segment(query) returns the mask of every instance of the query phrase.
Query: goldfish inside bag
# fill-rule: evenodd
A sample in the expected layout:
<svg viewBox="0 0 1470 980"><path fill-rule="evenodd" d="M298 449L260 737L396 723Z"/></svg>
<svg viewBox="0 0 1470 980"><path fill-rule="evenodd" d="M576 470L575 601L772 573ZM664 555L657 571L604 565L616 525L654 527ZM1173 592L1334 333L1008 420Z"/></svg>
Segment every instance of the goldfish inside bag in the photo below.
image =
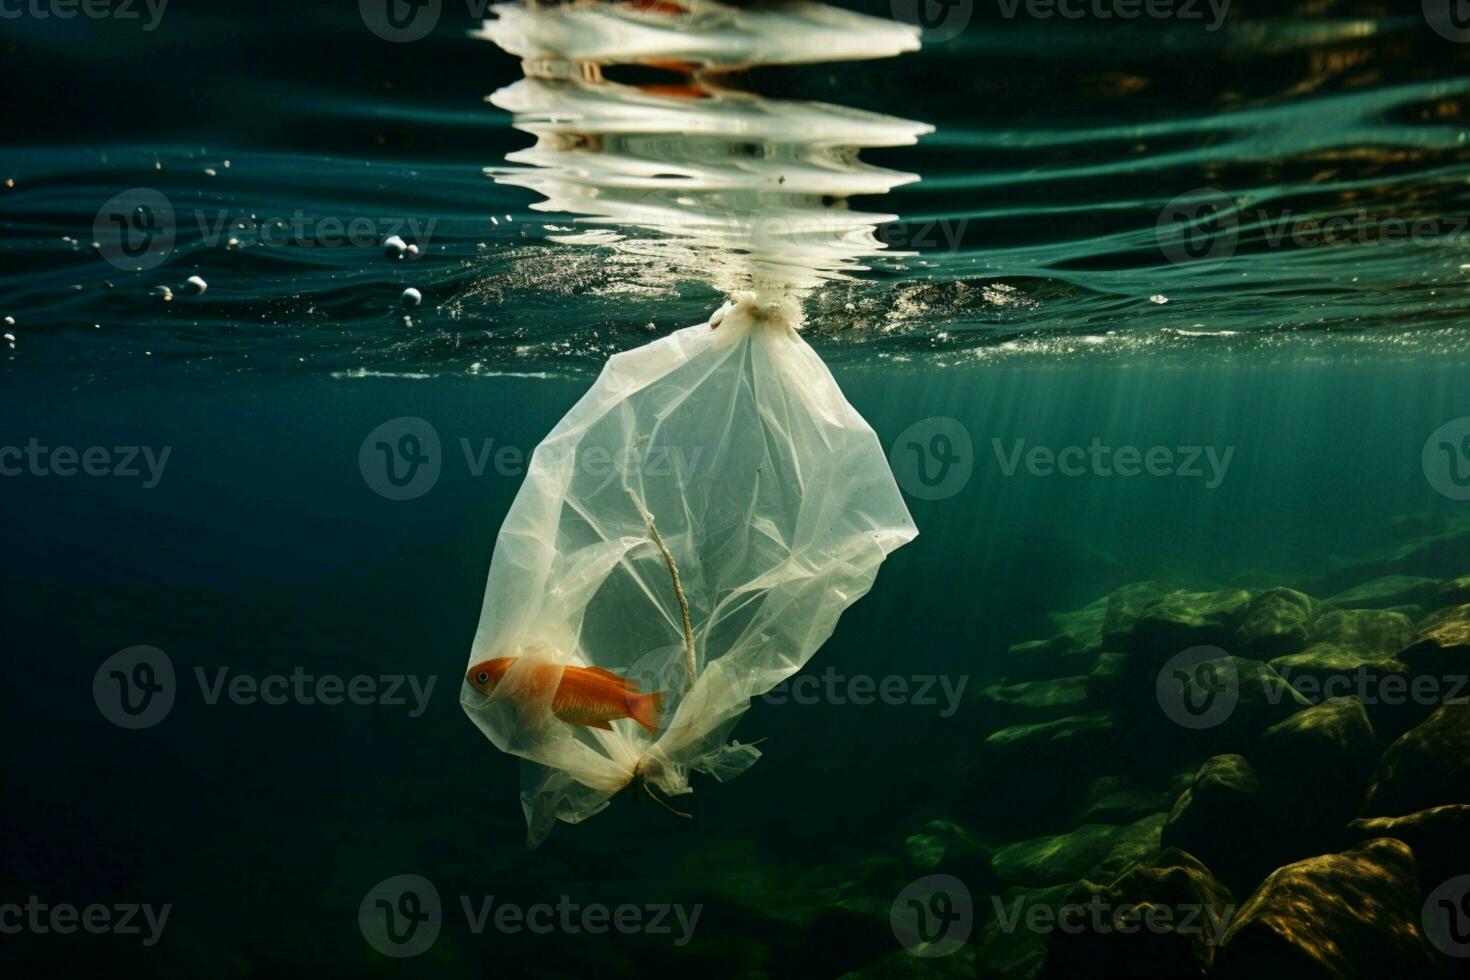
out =
<svg viewBox="0 0 1470 980"><path fill-rule="evenodd" d="M728 737L750 701L801 669L832 632L841 611L868 591L885 556L917 535L875 433L843 396L825 365L798 333L796 308L741 293L703 323L610 358L597 381L536 449L524 482L500 530L461 699L464 710L498 748L529 761L522 796L531 847L543 840L557 819L575 823L601 810L621 790L633 784L662 802L689 792L692 770L724 781L744 771L761 753Z"/></svg>

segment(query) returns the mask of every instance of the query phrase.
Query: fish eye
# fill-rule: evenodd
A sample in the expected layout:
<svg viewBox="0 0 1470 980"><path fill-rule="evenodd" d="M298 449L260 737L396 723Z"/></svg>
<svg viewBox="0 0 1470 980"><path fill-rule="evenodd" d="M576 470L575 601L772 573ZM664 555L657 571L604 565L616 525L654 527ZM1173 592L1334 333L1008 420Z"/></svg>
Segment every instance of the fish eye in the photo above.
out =
<svg viewBox="0 0 1470 980"><path fill-rule="evenodd" d="M488 672L484 671L477 672L476 678L479 683L487 683L489 679Z"/></svg>

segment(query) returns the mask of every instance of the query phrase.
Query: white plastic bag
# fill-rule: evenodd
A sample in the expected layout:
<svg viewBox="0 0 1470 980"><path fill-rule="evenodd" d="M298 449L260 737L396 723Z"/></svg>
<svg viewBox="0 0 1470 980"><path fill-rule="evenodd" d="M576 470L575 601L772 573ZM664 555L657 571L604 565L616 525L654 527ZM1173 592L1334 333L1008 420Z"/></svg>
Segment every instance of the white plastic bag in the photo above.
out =
<svg viewBox="0 0 1470 980"><path fill-rule="evenodd" d="M726 738L751 701L800 669L832 632L841 611L868 591L885 556L917 534L874 432L844 398L827 368L796 331L791 308L759 305L743 293L704 323L611 358L595 384L539 446L497 540L461 704L496 747L530 761L522 794L531 847L543 840L556 819L577 823L606 806L610 797L637 780L674 797L688 792L692 769L727 780L754 763L759 751ZM621 692L627 708L586 707ZM679 591L687 602L690 646Z"/></svg>

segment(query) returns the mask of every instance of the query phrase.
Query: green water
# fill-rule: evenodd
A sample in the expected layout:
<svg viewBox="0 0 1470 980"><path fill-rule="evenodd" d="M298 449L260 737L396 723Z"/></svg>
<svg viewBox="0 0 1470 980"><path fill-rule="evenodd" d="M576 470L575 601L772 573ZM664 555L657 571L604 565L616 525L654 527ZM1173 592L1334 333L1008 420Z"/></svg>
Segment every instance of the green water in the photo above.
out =
<svg viewBox="0 0 1470 980"><path fill-rule="evenodd" d="M1457 553L1470 460L1453 425L1470 414L1466 375L1467 53L1410 10L1239 2L1216 32L1189 23L1012 22L978 6L964 32L893 60L752 68L729 85L766 100L822 101L934 127L913 144L864 149L861 160L919 180L807 206L886 214L863 268L828 268L803 292L807 335L892 458L921 537L892 557L807 670L839 693L757 700L737 734L766 741L762 763L733 783L697 782L687 823L632 795L527 853L516 762L488 745L455 703L496 534L534 448L613 354L703 319L722 299L720 282L660 250L658 229L614 224L620 242L566 244L577 214L537 209L545 195L486 176L534 139L485 98L525 78L518 59L467 33L469 12L450 3L427 39L392 45L334 4L265 4L244 15L179 4L149 33L120 21L18 19L0 25L12 87L0 185L0 316L14 317L0 364L3 446L49 452L1 478L5 649L0 687L0 901L171 905L159 943L119 934L0 934L0 957L21 976L121 967L165 975L842 976L1032 976L982 939L998 888L952 851L943 869L971 882L974 939L952 956L907 960L889 911L902 887L927 872L913 841L932 819L950 820L989 848L1075 827L1073 801L1029 811L1063 775L1042 765L993 780L978 747L1001 724L977 695L1006 676L1007 647L1057 633L1055 617L1143 579L1192 590L1289 586L1321 600L1386 572L1444 580L1470 571ZM421 710L406 704L210 703L194 673L435 678ZM169 716L138 732L112 724L90 693L99 664L136 644L164 650L181 681ZM445 909L437 940L413 960L381 956L359 922L360 905L381 881L409 873L433 882ZM410 500L388 500L359 461L368 433L403 416L426 419L440 438L442 470L430 490ZM158 264L137 272L90 247L109 198L143 187L172 206L174 241ZM491 895L502 905L700 909L687 930L483 927L476 913ZM1198 764L1164 730L1118 765L1131 779L1161 785ZM635 157L683 167L701 159L688 135L636 141ZM106 448L110 476L65 475L54 448ZM906 693L891 703L857 703L850 678L899 678ZM734 140L754 159L783 159L780 141ZM607 69L616 84L668 83L668 77ZM389 233L421 245L418 256L387 257ZM485 448L514 450L509 462L476 469ZM1156 473L1126 462L1158 450ZM364 241L340 243L358 218Z"/></svg>

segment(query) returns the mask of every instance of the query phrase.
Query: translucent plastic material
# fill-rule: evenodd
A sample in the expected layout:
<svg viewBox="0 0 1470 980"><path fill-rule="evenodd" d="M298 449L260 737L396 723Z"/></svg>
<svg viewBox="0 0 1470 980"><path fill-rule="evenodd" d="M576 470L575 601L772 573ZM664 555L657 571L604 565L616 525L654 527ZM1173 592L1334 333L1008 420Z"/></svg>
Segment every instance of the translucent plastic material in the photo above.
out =
<svg viewBox="0 0 1470 980"><path fill-rule="evenodd" d="M543 839L557 819L575 823L602 809L613 795L639 779L672 798L689 792L694 769L724 781L744 771L761 755L753 746L726 740L751 700L799 670L830 635L841 612L868 591L885 556L917 535L874 431L847 402L824 364L796 331L788 309L760 307L745 293L703 323L610 359L596 383L536 449L526 479L498 536L470 665L510 663L488 692L466 682L460 702L497 748L529 760L522 795L531 846ZM643 692L663 692L653 733L630 717L614 717L603 727L563 720L573 713L554 698L563 679L609 676L627 678ZM679 592L688 607L688 635Z"/></svg>

